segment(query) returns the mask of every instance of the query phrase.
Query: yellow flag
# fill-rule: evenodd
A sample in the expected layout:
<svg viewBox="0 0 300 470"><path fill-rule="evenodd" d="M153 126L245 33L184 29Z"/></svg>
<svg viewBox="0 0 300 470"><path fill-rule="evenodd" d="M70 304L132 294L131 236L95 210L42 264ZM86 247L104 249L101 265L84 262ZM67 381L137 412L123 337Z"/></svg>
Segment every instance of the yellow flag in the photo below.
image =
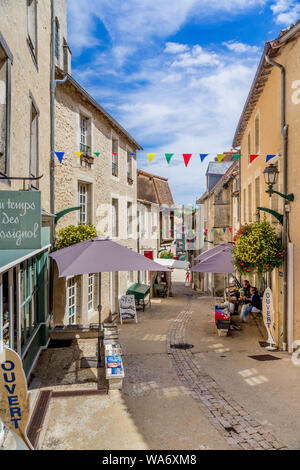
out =
<svg viewBox="0 0 300 470"><path fill-rule="evenodd" d="M218 228L217 231L218 234L220 232L220 228Z"/></svg>
<svg viewBox="0 0 300 470"><path fill-rule="evenodd" d="M78 156L76 157L80 158L83 153L84 152L73 152Z"/></svg>
<svg viewBox="0 0 300 470"><path fill-rule="evenodd" d="M225 155L226 154L218 154L217 157L218 163L219 163L224 159Z"/></svg>
<svg viewBox="0 0 300 470"><path fill-rule="evenodd" d="M155 155L155 153L148 153L149 162L152 162L153 158Z"/></svg>

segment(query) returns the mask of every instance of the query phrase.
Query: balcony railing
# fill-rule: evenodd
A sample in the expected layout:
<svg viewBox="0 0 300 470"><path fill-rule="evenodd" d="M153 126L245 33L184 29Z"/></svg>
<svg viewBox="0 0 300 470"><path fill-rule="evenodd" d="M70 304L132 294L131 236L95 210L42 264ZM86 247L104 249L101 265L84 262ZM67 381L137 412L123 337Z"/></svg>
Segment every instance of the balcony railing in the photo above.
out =
<svg viewBox="0 0 300 470"><path fill-rule="evenodd" d="M80 143L80 152L82 152L86 155L90 155L91 150L90 147L82 143Z"/></svg>

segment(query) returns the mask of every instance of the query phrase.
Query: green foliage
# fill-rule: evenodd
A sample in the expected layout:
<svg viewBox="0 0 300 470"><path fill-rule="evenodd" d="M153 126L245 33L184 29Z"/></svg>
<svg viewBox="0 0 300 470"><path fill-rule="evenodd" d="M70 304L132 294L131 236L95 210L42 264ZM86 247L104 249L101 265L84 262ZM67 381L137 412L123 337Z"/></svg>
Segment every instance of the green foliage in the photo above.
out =
<svg viewBox="0 0 300 470"><path fill-rule="evenodd" d="M167 259L173 259L174 257L174 256L171 252L167 251L162 251L160 254L160 258Z"/></svg>
<svg viewBox="0 0 300 470"><path fill-rule="evenodd" d="M280 239L276 234L275 229L271 224L264 220L263 222L258 222L242 227L234 238L235 246L233 253L233 263L240 274L262 274L266 272L270 272L274 269L282 265L284 256L286 255L286 251L283 247Z"/></svg>
<svg viewBox="0 0 300 470"><path fill-rule="evenodd" d="M79 224L78 226L70 225L59 230L57 234L55 244L55 248L58 250L83 241L97 237L96 229L93 225L89 225Z"/></svg>

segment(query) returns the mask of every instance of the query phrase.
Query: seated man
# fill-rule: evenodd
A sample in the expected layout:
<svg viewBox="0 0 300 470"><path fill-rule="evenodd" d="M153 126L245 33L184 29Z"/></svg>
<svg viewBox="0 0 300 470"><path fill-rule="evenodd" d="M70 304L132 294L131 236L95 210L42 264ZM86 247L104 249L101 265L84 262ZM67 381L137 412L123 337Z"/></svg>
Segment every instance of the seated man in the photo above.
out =
<svg viewBox="0 0 300 470"><path fill-rule="evenodd" d="M246 302L243 306L241 311L240 318L242 321L247 322L248 317L249 313L253 312L254 313L258 313L260 312L262 307L261 304L261 300L256 288L257 287L250 287L250 293L251 297L250 298L246 298L245 301Z"/></svg>
<svg viewBox="0 0 300 470"><path fill-rule="evenodd" d="M250 284L248 280L244 280L243 282L243 286L241 294L241 300L246 301L246 299L249 299L251 295L250 292Z"/></svg>

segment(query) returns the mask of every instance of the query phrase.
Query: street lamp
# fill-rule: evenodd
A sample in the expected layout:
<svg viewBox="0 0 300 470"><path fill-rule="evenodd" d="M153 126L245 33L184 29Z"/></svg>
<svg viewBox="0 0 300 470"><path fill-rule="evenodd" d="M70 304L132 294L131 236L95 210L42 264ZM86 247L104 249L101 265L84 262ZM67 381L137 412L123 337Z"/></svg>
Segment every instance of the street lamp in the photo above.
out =
<svg viewBox="0 0 300 470"><path fill-rule="evenodd" d="M266 191L269 195L271 198L272 194L276 194L282 197L287 200L292 201L294 201L294 194L289 194L287 195L279 192L275 190L273 190L273 186L277 183L279 173L278 169L274 164L270 164L270 165L266 167L263 173L264 175L265 181L268 186L268 190Z"/></svg>
<svg viewBox="0 0 300 470"><path fill-rule="evenodd" d="M279 173L278 168L273 164L268 165L263 172L265 181L268 186L268 190L266 190L270 197L274 194L276 194L285 199L289 201L294 201L294 193L289 194L285 194L278 192L280 191L273 190L273 186L277 183ZM284 217L276 211L267 208L261 207L257 207L257 210L267 212L271 214L279 221L282 226Z"/></svg>

